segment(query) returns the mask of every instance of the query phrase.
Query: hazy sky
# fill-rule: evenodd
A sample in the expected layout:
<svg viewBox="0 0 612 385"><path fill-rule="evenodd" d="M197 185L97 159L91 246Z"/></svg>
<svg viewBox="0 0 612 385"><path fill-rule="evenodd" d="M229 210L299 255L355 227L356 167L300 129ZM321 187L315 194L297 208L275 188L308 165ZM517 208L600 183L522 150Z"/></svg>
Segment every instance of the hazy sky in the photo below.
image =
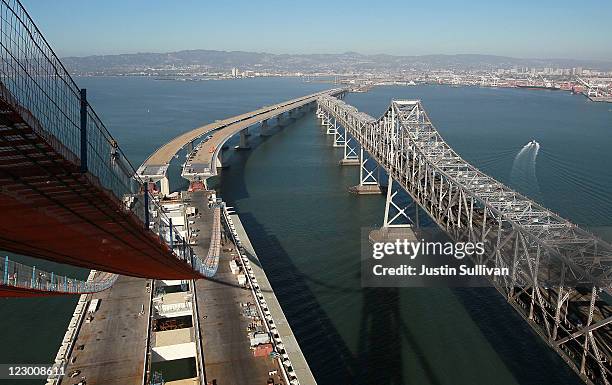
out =
<svg viewBox="0 0 612 385"><path fill-rule="evenodd" d="M190 49L238 50L277 53L337 53L349 51L403 55L474 53L503 55L519 57L602 59L612 60L612 0L559 0L455 1L429 0L416 2L407 0L367 1L309 0L305 1L177 0L22 0L32 17L60 56L144 52L163 52Z"/></svg>

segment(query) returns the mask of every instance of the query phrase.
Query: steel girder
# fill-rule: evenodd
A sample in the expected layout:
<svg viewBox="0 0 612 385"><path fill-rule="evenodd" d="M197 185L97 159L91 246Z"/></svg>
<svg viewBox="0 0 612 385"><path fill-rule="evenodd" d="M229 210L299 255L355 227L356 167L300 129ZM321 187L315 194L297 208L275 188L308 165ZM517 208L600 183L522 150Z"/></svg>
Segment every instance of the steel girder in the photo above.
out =
<svg viewBox="0 0 612 385"><path fill-rule="evenodd" d="M612 356L610 307L606 304L596 306L603 290L612 294L612 246L482 172L461 158L442 138L430 120L420 101L394 101L378 120L335 98L324 96L318 99L317 117L340 124L372 157L428 214L449 236L458 241L484 242L487 253L477 262L492 267L507 267L511 272L511 277L499 276L494 279L494 284L547 342L588 382L608 384ZM576 305L585 302L590 305L586 308Z"/></svg>

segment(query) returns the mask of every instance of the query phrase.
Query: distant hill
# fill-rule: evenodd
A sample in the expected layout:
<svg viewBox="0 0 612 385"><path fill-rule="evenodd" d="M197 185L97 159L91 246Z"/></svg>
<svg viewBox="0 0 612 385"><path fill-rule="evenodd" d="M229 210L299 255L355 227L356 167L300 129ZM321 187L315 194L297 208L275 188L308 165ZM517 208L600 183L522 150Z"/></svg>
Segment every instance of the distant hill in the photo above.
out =
<svg viewBox="0 0 612 385"><path fill-rule="evenodd" d="M502 56L471 54L445 55L399 56L381 54L377 55L367 55L351 52L336 54L276 54L234 51L198 50L187 50L167 53L142 53L62 58L63 62L71 71L79 73L91 72L118 73L140 71L152 68L177 67L184 68L188 67L210 71L229 71L233 66L243 70L266 71L298 71L305 72L328 71L346 72L389 71L408 69L448 69L463 70L520 67L542 67L563 68L582 67L607 71L612 70L612 61L577 60L565 59L522 59Z"/></svg>

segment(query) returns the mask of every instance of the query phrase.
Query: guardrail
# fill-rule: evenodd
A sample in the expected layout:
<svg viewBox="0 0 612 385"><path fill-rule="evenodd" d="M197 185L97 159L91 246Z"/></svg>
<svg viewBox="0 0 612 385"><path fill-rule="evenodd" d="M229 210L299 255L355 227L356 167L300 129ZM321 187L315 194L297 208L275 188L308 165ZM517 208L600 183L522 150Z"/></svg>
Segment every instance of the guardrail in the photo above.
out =
<svg viewBox="0 0 612 385"><path fill-rule="evenodd" d="M289 369L293 367L291 361L288 356L278 330L269 310L268 306L252 269L248 257L244 254L242 244L235 229L234 225L225 205L223 207L223 217L228 229L231 239L237 247L237 251L240 256L240 262L244 272L250 289L252 294L255 299L259 314L265 325L266 331L270 337L271 342L274 347L274 351L278 353L277 359L279 364L280 369L286 384L299 385L300 383L295 372Z"/></svg>
<svg viewBox="0 0 612 385"><path fill-rule="evenodd" d="M88 294L82 294L80 296L59 349L56 355L53 367L57 369L57 373L61 373L63 368L64 370L68 364L68 360L72 352L78 336L78 331L79 331L87 312ZM60 384L63 376L59 375L50 375L47 379L46 385L56 385ZM89 281L93 280L97 272L95 270L91 270L87 280Z"/></svg>
<svg viewBox="0 0 612 385"><path fill-rule="evenodd" d="M28 266L12 260L6 255L0 264L0 283L5 286L33 291L54 292L69 294L74 294L91 293L101 291L110 288L117 279L117 275L108 273L98 273L96 278L85 280L81 280L38 269L34 266Z"/></svg>

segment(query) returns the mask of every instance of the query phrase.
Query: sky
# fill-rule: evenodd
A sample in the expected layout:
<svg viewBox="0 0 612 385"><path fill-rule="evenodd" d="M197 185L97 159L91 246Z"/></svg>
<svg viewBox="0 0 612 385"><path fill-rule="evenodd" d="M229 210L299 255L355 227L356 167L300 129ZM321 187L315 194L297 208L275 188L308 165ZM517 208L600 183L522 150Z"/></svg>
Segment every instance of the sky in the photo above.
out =
<svg viewBox="0 0 612 385"><path fill-rule="evenodd" d="M23 4L60 57L145 52L167 52L190 49L234 50L275 53L339 53L351 51L367 54L413 55L470 53L500 55L524 58L563 58L612 60L612 0L550 0L464 1L441 0L411 1L407 0L365 1L308 0L304 1L210 0L22 0Z"/></svg>

